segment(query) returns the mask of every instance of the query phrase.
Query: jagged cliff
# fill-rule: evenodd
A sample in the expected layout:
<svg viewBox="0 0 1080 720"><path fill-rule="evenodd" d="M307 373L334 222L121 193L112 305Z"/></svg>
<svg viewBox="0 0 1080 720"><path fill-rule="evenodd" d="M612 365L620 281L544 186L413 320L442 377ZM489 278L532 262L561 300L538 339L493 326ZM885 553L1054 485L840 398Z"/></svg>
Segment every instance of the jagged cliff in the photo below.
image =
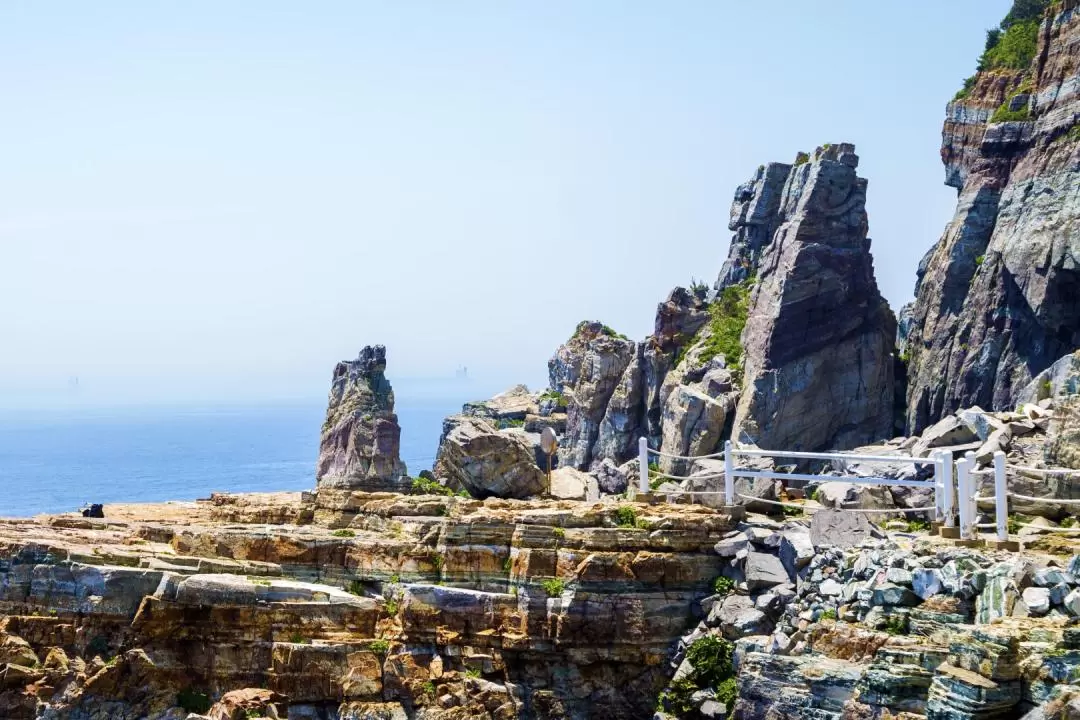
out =
<svg viewBox="0 0 1080 720"><path fill-rule="evenodd" d="M942 237L921 262L905 348L909 371L907 419L910 432L917 432L955 409L973 404L999 410L1013 407L1021 389L1040 371L1080 346L1080 78L1080 14L1077 0L1018 3L1000 31L992 32L978 72L948 105L941 153L946 169L946 183L958 190L957 212Z"/></svg>

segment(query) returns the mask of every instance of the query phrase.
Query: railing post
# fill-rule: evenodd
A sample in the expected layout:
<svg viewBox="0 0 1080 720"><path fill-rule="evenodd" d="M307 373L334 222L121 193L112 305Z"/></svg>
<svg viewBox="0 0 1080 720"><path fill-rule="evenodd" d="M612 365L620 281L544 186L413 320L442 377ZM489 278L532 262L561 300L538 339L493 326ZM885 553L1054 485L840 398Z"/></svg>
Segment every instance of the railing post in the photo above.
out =
<svg viewBox="0 0 1080 720"><path fill-rule="evenodd" d="M734 469L733 444L730 440L725 442L724 451L724 463L725 471L724 475L725 489L725 504L732 507L735 503L734 482Z"/></svg>
<svg viewBox="0 0 1080 720"><path fill-rule="evenodd" d="M1008 541L1008 512L1007 487L1005 467L1006 457L1005 453L1001 451L994 452L993 460L995 483L995 496L997 540L1003 542Z"/></svg>
<svg viewBox="0 0 1080 720"><path fill-rule="evenodd" d="M965 497L965 502L969 503L969 515L972 525L970 536L973 538L978 538L978 530L976 526L978 519L978 508L975 498L979 493L979 476L977 472L978 464L975 451L967 451L964 456L968 461L969 482L968 487L968 493Z"/></svg>
<svg viewBox="0 0 1080 720"><path fill-rule="evenodd" d="M969 539L971 531L970 503L967 501L970 496L970 460L965 457L956 463L958 479L958 498L960 533L961 539Z"/></svg>
<svg viewBox="0 0 1080 720"><path fill-rule="evenodd" d="M650 492L649 477L649 469L648 465L649 461L648 446L648 442L646 437L639 437L639 488L641 493L645 494Z"/></svg>
<svg viewBox="0 0 1080 720"><path fill-rule="evenodd" d="M935 520L941 522L944 515L944 502L943 473L944 460L940 452L935 455L935 461L933 466L934 494Z"/></svg>
<svg viewBox="0 0 1080 720"><path fill-rule="evenodd" d="M942 460L943 473L942 478L944 494L943 500L944 518L944 523L945 527L955 527L955 492L952 453L947 451L941 451L940 456Z"/></svg>

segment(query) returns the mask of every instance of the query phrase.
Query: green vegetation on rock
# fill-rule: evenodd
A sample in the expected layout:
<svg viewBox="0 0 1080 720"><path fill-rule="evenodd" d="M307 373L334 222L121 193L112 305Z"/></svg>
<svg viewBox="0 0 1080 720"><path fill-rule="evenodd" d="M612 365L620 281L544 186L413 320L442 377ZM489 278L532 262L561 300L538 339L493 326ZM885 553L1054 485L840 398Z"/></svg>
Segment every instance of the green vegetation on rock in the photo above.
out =
<svg viewBox="0 0 1080 720"><path fill-rule="evenodd" d="M348 538L355 537L356 533L350 529L336 529L331 534L335 537L341 537Z"/></svg>
<svg viewBox="0 0 1080 720"><path fill-rule="evenodd" d="M698 335L704 344L697 358L704 364L720 355L724 355L727 366L736 380L741 379L741 366L743 351L741 343L741 336L747 320L750 292L757 278L751 277L741 283L727 287L709 307L710 319L708 325L709 333ZM679 364L685 355L685 349L676 357L675 366Z"/></svg>
<svg viewBox="0 0 1080 720"><path fill-rule="evenodd" d="M609 326L605 324L601 324L601 333L607 336L623 340L630 340L626 335L617 332ZM580 322L577 326L571 338L571 340L580 335L591 322L586 320Z"/></svg>
<svg viewBox="0 0 1080 720"><path fill-rule="evenodd" d="M411 494L418 495L430 495L455 496L456 493L448 487L442 485L436 481L421 477L413 478L411 486ZM463 496L468 497L467 492Z"/></svg>
<svg viewBox="0 0 1080 720"><path fill-rule="evenodd" d="M565 410L568 406L568 401L561 391L550 389L544 392L540 397L540 401L549 400L553 400L558 408Z"/></svg>
<svg viewBox="0 0 1080 720"><path fill-rule="evenodd" d="M1050 0L1014 0L1012 7L998 28L988 29L984 52L979 59L977 68L979 72L998 69L1013 70L1022 70L1029 67L1036 54L1038 42L1038 32L1044 12L1050 4ZM967 97L973 88L976 80L974 76L964 80L962 89L955 95L954 100L961 100Z"/></svg>
<svg viewBox="0 0 1080 720"><path fill-rule="evenodd" d="M552 578L542 582L541 586L549 597L556 597L561 596L564 590L564 584L562 580L557 578Z"/></svg>
<svg viewBox="0 0 1080 720"><path fill-rule="evenodd" d="M995 123L1025 121L1031 119L1030 110L1029 106L1025 104L1017 110L1009 110L1011 100L1007 100L998 107L990 118L990 123ZM985 256L978 256L976 259L976 264L981 266L981 261Z"/></svg>
<svg viewBox="0 0 1080 720"><path fill-rule="evenodd" d="M381 639L377 639L370 642L369 648L372 652L378 655L386 655L389 649L389 642Z"/></svg>
<svg viewBox="0 0 1080 720"><path fill-rule="evenodd" d="M735 585L734 581L729 578L723 576L719 576L714 580L713 587L715 594L726 596L734 590Z"/></svg>
<svg viewBox="0 0 1080 720"><path fill-rule="evenodd" d="M709 688L714 688L718 702L723 702L729 714L737 696L737 687L734 675L733 660L734 645L720 636L709 635L698 639L687 648L686 659L693 667L693 671L685 677L672 683L658 698L657 710L681 717L688 716L696 710L692 697L696 692Z"/></svg>

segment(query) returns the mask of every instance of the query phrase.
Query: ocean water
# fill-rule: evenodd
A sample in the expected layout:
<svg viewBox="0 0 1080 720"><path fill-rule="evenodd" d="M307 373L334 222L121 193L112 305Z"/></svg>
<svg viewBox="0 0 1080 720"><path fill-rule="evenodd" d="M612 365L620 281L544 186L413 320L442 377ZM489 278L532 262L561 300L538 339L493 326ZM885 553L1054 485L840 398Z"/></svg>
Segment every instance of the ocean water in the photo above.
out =
<svg viewBox="0 0 1080 720"><path fill-rule="evenodd" d="M0 412L0 516L19 516L75 510L87 503L144 502L196 499L217 492L295 491L313 488L320 429L325 416L325 401L309 403L231 407L157 407L70 411ZM396 408L402 430L401 455L413 475L433 464L444 416L458 412L468 397L398 398Z"/></svg>

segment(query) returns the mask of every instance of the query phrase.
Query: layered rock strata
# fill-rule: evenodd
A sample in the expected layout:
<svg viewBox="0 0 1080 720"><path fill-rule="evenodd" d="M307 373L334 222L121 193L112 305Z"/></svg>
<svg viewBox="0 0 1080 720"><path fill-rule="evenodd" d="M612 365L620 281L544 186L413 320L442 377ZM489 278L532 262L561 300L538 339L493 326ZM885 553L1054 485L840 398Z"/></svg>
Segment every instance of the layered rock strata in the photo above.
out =
<svg viewBox="0 0 1080 720"><path fill-rule="evenodd" d="M408 496L323 487L314 494L215 496L211 501L153 506L105 506L105 520L61 516L28 521L0 521L0 718L179 718L196 711L220 718L274 706L279 717L302 718L518 718L647 717L666 678L666 654L720 568L711 546L737 523L737 515L703 508L475 500L441 496Z"/></svg>
<svg viewBox="0 0 1080 720"><path fill-rule="evenodd" d="M1033 55L1023 68L989 63L947 107L941 154L946 170L946 184L958 189L957 213L920 265L907 348L910 378L907 414L909 432L918 432L947 414L971 404L998 411L1013 408L1022 388L1058 358L1080 347L1080 99L1080 64L1076 60L1080 36L1080 15L1076 0L1049 3L1044 17L1030 21ZM1022 28L1006 30L1016 36Z"/></svg>

